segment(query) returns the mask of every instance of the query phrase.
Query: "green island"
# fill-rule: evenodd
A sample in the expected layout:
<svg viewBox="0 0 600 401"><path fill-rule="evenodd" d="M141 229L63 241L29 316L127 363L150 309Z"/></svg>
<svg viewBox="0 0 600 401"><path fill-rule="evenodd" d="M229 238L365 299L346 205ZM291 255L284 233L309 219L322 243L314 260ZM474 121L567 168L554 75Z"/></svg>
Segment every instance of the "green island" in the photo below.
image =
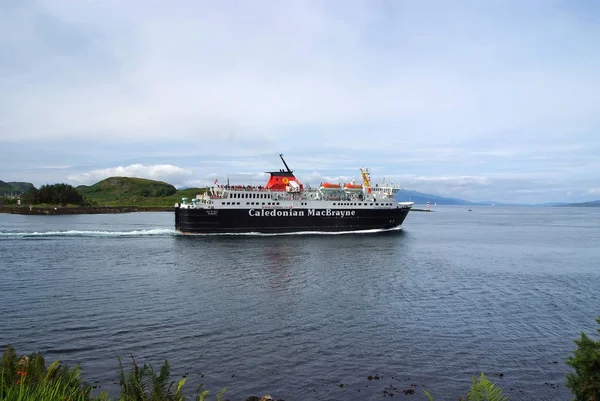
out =
<svg viewBox="0 0 600 401"><path fill-rule="evenodd" d="M107 390L94 394L97 387L86 382L81 378L79 364L72 368L58 360L47 366L43 357L40 353L18 356L14 348L7 344L0 363L0 401L65 401L110 401ZM170 364L165 360L159 371L155 371L151 364L138 365L133 356L131 356L132 363L127 373L119 357L117 376L120 387L120 393L117 400L124 401L182 401L190 398L184 394L183 388L187 380L186 376L176 381L170 379ZM565 386L571 390L575 401L600 401L600 340L594 340L581 331L581 336L573 341L577 346L565 363L573 369L567 374ZM480 376L472 378L472 383L464 398L458 395L458 401L493 401L508 400L501 387L487 378L483 372ZM226 387L214 394L199 385L192 399L196 401L215 400L225 401ZM248 396L245 401L277 401L271 395ZM424 388L423 392L429 401L434 401L434 397ZM401 392L408 395L416 392L412 387ZM600 317L596 322L600 325ZM374 379L369 375L368 380ZM340 389L344 384L339 384Z"/></svg>
<svg viewBox="0 0 600 401"><path fill-rule="evenodd" d="M75 187L63 183L42 185L39 189L28 183L5 183L0 180L0 212L19 214L76 214L119 213L146 211L172 211L175 203L180 202L183 197L191 199L198 194L206 192L208 188L189 188L178 190L172 185L165 182L139 178L121 177L110 177L89 186L83 185Z"/></svg>

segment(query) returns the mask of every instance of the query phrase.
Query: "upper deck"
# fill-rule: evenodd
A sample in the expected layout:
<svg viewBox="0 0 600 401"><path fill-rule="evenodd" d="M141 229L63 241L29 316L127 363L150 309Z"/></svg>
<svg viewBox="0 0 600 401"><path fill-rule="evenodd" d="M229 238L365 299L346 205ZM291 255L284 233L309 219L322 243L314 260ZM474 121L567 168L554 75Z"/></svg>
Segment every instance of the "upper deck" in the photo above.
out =
<svg viewBox="0 0 600 401"><path fill-rule="evenodd" d="M280 155L287 170L281 170L277 172L269 172L270 178L265 186L245 185L222 185L213 184L206 193L198 194L193 200L193 206L214 208L216 206L277 206L283 201L288 207L303 206L309 202L317 207L327 207L344 205L349 206L393 206L397 203L394 198L401 188L384 180L372 187L369 169L360 169L363 181L360 185L353 181L346 183L335 183L323 182L317 187L312 189L310 185L303 185L294 175Z"/></svg>

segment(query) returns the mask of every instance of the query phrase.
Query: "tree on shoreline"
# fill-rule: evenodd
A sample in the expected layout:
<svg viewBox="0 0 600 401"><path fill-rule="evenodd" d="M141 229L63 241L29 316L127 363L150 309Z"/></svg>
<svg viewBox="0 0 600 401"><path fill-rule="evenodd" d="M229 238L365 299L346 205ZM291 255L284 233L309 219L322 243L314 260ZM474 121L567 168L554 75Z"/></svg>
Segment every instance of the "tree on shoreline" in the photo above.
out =
<svg viewBox="0 0 600 401"><path fill-rule="evenodd" d="M69 204L80 205L84 205L85 201L82 195L71 185L63 183L58 183L60 184L43 185L38 189L33 188L25 195L24 202L30 204L50 204L65 205Z"/></svg>

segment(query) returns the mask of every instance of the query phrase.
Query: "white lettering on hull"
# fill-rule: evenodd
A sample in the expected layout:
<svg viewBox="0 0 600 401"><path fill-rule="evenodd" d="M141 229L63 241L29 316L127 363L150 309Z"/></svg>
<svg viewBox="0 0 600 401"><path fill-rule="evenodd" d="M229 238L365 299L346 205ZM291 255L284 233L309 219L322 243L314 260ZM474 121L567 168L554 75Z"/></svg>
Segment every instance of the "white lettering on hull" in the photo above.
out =
<svg viewBox="0 0 600 401"><path fill-rule="evenodd" d="M327 209L323 210L315 209L308 209L306 215L304 210L287 210L275 209L277 210L269 209L249 209L248 214L252 217L304 217L304 215L322 217L350 217L355 216L356 212L355 210L335 210Z"/></svg>

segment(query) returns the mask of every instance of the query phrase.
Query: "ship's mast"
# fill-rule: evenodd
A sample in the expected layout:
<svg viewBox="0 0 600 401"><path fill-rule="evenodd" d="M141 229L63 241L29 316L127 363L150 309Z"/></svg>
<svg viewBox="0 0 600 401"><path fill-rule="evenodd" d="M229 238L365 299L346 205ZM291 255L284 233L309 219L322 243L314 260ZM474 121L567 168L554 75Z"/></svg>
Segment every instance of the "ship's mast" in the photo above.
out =
<svg viewBox="0 0 600 401"><path fill-rule="evenodd" d="M370 194L371 192L371 188L369 175L370 175L368 168L364 170L362 169L364 168L360 168L361 173L363 180L364 187L367 188L367 193Z"/></svg>
<svg viewBox="0 0 600 401"><path fill-rule="evenodd" d="M283 157L283 154L279 154L280 157L287 170L287 172L292 173L294 172L291 170L290 169L285 161Z"/></svg>

